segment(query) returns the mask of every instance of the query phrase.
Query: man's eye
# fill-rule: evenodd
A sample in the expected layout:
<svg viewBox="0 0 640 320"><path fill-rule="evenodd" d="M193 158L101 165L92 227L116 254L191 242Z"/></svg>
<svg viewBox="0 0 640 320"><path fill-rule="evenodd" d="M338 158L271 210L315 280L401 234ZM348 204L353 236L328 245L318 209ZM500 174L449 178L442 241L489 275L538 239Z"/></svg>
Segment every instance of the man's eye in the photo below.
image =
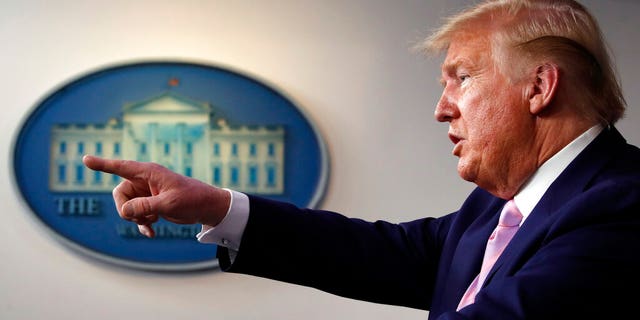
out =
<svg viewBox="0 0 640 320"><path fill-rule="evenodd" d="M460 82L463 82L469 79L471 77L468 75L461 75L457 78L459 78Z"/></svg>

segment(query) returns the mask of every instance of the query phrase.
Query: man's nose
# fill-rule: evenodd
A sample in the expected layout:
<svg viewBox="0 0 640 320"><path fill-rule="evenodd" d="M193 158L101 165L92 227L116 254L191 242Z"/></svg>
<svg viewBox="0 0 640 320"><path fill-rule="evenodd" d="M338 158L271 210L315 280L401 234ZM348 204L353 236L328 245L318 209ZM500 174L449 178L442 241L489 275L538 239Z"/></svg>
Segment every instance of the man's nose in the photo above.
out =
<svg viewBox="0 0 640 320"><path fill-rule="evenodd" d="M434 115L435 119L439 122L450 122L455 118L459 117L459 110L454 102L447 96L444 92L437 104Z"/></svg>

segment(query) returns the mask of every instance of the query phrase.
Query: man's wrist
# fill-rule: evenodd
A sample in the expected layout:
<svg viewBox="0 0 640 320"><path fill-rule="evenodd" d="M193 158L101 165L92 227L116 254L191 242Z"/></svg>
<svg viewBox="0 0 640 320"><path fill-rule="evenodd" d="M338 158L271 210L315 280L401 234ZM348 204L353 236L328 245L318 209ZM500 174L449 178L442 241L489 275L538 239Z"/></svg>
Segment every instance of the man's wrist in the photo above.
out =
<svg viewBox="0 0 640 320"><path fill-rule="evenodd" d="M231 198L228 211L226 215L216 226L202 225L202 231L196 236L199 242L204 243L212 243L220 245L236 251L239 250L241 240L248 221L250 207L249 203L249 199L246 194L226 189L219 189L229 193Z"/></svg>
<svg viewBox="0 0 640 320"><path fill-rule="evenodd" d="M231 208L233 199L232 195L231 190L227 189L219 188L214 187L211 194L209 204L209 208L199 222L200 224L212 227L214 227L221 223L228 214Z"/></svg>

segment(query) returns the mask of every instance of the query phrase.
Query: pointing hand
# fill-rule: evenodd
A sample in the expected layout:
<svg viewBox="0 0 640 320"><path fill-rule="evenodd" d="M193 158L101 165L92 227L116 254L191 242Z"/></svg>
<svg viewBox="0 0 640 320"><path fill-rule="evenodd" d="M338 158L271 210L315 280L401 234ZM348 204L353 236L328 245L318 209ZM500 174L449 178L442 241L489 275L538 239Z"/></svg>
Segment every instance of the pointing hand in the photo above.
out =
<svg viewBox="0 0 640 320"><path fill-rule="evenodd" d="M199 223L216 227L225 216L230 205L231 197L228 191L209 185L195 179L180 175L160 165L153 163L122 160L105 159L93 156L85 156L82 161L90 169L117 175L124 179L113 191L113 196L117 210L121 218L136 223L141 233L148 237L154 237L155 233L150 226L161 218L177 224L190 224Z"/></svg>

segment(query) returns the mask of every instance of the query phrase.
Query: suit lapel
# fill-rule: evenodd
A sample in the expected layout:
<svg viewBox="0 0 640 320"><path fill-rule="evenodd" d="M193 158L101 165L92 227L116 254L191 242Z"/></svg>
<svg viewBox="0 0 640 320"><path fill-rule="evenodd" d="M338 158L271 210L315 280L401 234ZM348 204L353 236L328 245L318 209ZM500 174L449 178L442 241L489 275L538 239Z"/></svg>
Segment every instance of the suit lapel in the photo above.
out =
<svg viewBox="0 0 640 320"><path fill-rule="evenodd" d="M496 262L483 285L488 283L500 267L508 261L512 264L526 254L527 250L543 239L550 223L555 220L552 215L572 198L587 188L589 183L610 159L615 150L619 150L626 142L615 128L611 127L606 129L589 145L577 157L552 184Z"/></svg>
<svg viewBox="0 0 640 320"><path fill-rule="evenodd" d="M497 224L500 210L504 204L505 200L490 196L490 200L485 200L481 209L475 206L463 206L459 212L458 217L470 217L475 219L470 225L465 221L459 221L459 225L463 226L464 229L460 239L457 243L451 262L446 265L447 276L442 283L442 287L444 293L433 298L436 299L443 299L446 309L455 308L466 289L476 276L479 273L487 241L490 235ZM479 209L483 212L478 214Z"/></svg>

